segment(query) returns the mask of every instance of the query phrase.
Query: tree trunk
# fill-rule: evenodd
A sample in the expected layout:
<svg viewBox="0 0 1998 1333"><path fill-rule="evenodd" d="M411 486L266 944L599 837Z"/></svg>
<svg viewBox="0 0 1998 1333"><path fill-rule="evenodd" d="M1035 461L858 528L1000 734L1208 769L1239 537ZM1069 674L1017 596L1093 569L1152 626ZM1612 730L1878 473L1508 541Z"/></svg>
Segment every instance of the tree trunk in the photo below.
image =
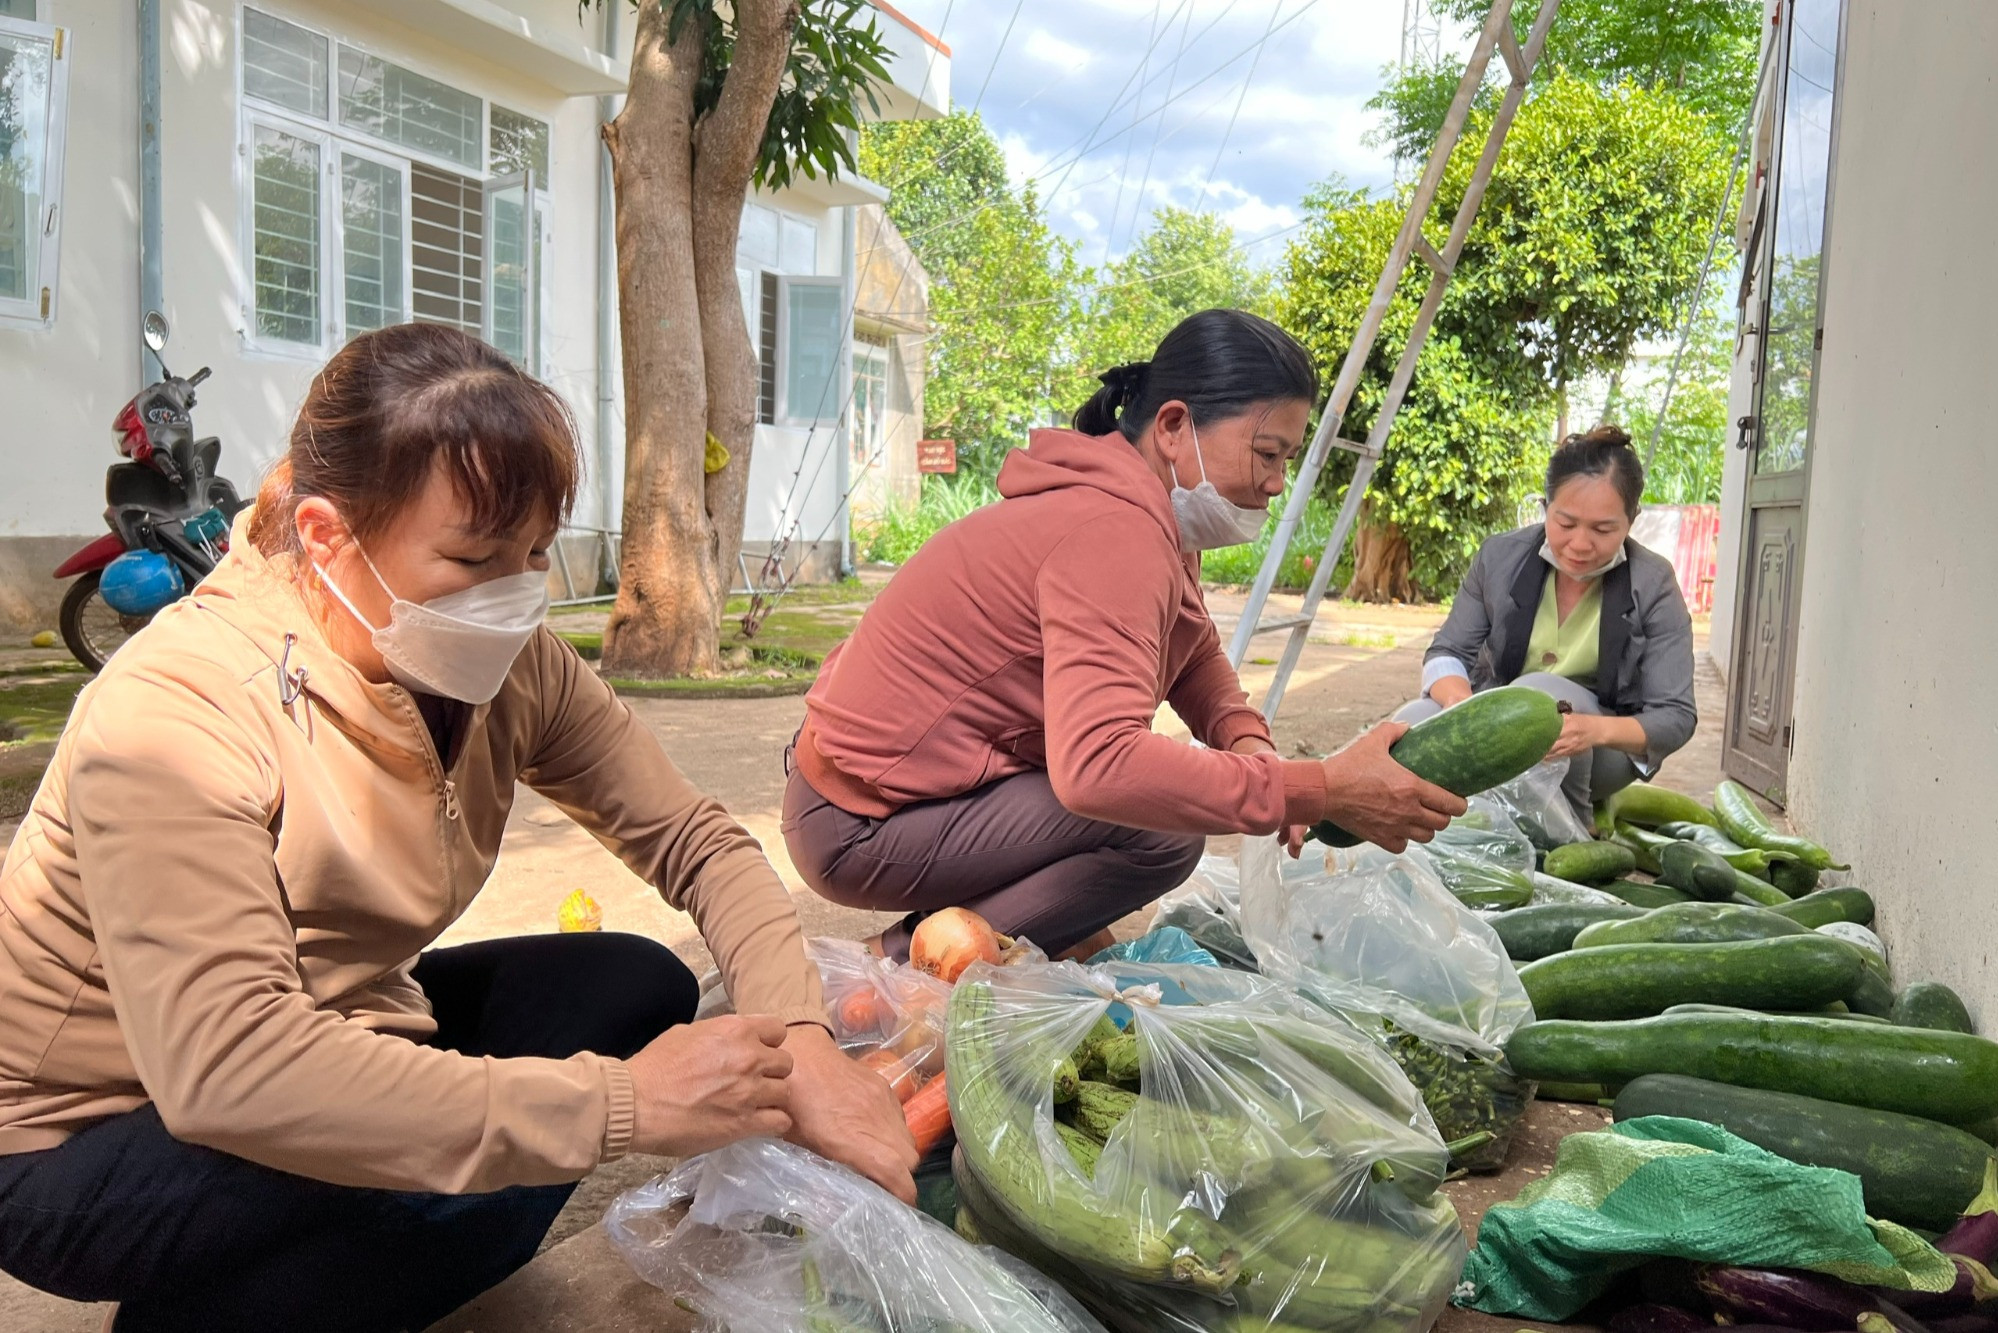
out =
<svg viewBox="0 0 1998 1333"><path fill-rule="evenodd" d="M620 116L602 129L613 166L626 415L626 469L619 593L607 626L602 664L605 675L643 677L713 674L719 670L720 625L742 526L755 406L755 371L734 274L735 242L739 219L788 49L795 8L791 0L737 0L739 36L719 104L697 128L693 105L704 51L701 21L687 22L677 42L669 42L667 5L643 5L634 39L630 91ZM705 473L706 437L710 430L732 451L730 465L712 477Z"/></svg>
<svg viewBox="0 0 1998 1333"><path fill-rule="evenodd" d="M1343 595L1349 600L1375 603L1415 601L1410 546L1406 537L1394 522L1376 522L1370 500L1363 503L1357 526L1353 576Z"/></svg>

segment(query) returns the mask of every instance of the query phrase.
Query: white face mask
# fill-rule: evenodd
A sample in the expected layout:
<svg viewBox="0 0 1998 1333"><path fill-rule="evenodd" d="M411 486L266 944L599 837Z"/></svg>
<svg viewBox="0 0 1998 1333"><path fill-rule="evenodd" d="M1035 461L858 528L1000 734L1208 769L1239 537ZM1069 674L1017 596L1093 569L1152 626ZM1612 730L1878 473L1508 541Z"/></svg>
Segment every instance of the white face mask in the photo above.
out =
<svg viewBox="0 0 1998 1333"><path fill-rule="evenodd" d="M1627 561L1627 553L1625 547L1620 543L1612 557L1598 568L1584 573L1570 575L1583 581L1594 581ZM1549 565L1564 572L1569 572L1558 562L1550 543L1544 540L1539 555Z"/></svg>
<svg viewBox="0 0 1998 1333"><path fill-rule="evenodd" d="M1267 509L1250 509L1235 504L1222 496L1205 475L1196 428L1189 423L1195 444L1196 460L1201 466L1202 480L1192 489L1179 484L1175 466L1173 470L1174 482L1170 495L1182 548L1189 551L1204 551L1252 542L1259 536L1269 517Z"/></svg>
<svg viewBox="0 0 1998 1333"><path fill-rule="evenodd" d="M549 605L546 575L536 571L501 577L419 604L402 599L387 584L363 549L362 558L392 600L388 627L373 626L317 562L313 566L340 602L370 634L392 677L406 688L476 705L492 700L522 649L544 619Z"/></svg>

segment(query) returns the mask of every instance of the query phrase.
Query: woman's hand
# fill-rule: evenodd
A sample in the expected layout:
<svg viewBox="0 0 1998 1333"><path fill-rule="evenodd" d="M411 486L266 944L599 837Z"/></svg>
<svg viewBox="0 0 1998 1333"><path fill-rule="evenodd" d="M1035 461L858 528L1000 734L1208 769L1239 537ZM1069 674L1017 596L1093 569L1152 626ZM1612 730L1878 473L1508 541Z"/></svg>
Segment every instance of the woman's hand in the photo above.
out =
<svg viewBox="0 0 1998 1333"><path fill-rule="evenodd" d="M793 1071L793 1055L783 1049L786 1033L784 1025L768 1017L728 1016L673 1027L656 1038L627 1062L636 1096L636 1119L631 1146L633 1151L670 1156L693 1156L751 1136L782 1137L792 1130L790 1075Z"/></svg>
<svg viewBox="0 0 1998 1333"><path fill-rule="evenodd" d="M1384 721L1323 761L1327 790L1326 817L1364 840L1399 855L1410 841L1426 842L1468 808L1464 799L1418 776L1392 759L1388 748L1409 729L1403 724Z"/></svg>
<svg viewBox="0 0 1998 1333"><path fill-rule="evenodd" d="M1428 690L1428 697L1440 707L1448 708L1471 697L1473 691L1470 681L1463 676L1449 675L1438 679Z"/></svg>
<svg viewBox="0 0 1998 1333"><path fill-rule="evenodd" d="M860 1172L905 1203L914 1204L917 1195L912 1173L920 1159L897 1099L887 1080L842 1052L824 1028L808 1023L791 1026L783 1046L795 1059L791 1076L793 1125L787 1136L791 1141Z"/></svg>
<svg viewBox="0 0 1998 1333"><path fill-rule="evenodd" d="M1565 715L1560 735L1545 757L1550 760L1569 757L1586 752L1603 743L1599 725L1606 719L1576 711Z"/></svg>

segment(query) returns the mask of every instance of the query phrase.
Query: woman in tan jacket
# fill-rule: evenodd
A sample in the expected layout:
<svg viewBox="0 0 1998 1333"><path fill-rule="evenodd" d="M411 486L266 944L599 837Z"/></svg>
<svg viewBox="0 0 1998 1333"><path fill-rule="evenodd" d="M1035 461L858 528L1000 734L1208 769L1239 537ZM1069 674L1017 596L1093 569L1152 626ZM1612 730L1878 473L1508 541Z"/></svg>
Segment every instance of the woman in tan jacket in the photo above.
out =
<svg viewBox="0 0 1998 1333"><path fill-rule="evenodd" d="M574 430L557 397L476 339L438 326L401 325L359 338L333 357L313 383L289 445L215 574L133 640L84 691L0 876L0 1269L62 1297L120 1301L117 1329L422 1329L527 1260L580 1177L629 1151L688 1156L749 1135L787 1135L911 1198L914 1151L886 1083L837 1052L788 895L750 835L689 783L599 677L543 625L548 546L577 486ZM429 950L480 890L498 854L517 780L559 805L699 924L743 1016L692 1023L697 985L668 949L634 935L548 935Z"/></svg>

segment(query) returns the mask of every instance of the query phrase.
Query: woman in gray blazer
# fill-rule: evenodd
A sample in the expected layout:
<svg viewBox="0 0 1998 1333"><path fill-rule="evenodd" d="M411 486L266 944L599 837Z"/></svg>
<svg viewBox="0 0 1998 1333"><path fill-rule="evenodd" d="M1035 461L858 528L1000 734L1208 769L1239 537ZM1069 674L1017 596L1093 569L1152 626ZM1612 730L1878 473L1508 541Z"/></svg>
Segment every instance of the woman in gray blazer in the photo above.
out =
<svg viewBox="0 0 1998 1333"><path fill-rule="evenodd" d="M1394 719L1413 724L1479 691L1505 684L1529 685L1569 704L1571 710L1550 758L1570 760L1563 790L1585 820L1593 803L1655 771L1691 738L1697 724L1690 619L1672 564L1629 537L1644 486L1643 469L1624 431L1606 426L1567 438L1554 452L1546 476L1546 522L1489 538L1481 547L1424 661L1423 696L1400 709Z"/></svg>

